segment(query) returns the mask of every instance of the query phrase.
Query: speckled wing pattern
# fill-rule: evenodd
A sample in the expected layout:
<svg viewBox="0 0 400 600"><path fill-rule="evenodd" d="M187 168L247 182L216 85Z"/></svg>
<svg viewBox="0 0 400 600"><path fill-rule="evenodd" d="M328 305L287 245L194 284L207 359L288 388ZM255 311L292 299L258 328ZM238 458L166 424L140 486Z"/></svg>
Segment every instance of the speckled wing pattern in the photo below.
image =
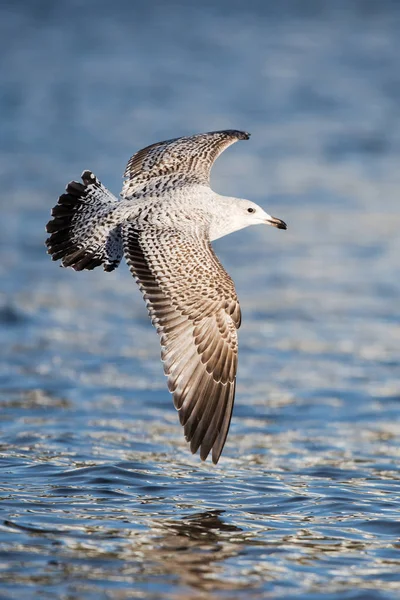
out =
<svg viewBox="0 0 400 600"><path fill-rule="evenodd" d="M228 432L234 401L238 348L236 331L240 324L240 310L233 282L219 262L206 237L200 238L173 230L164 230L149 226L139 231L134 225L126 223L122 229L125 256L144 296L152 322L160 335L164 368L185 435L193 454L200 448L201 459L205 460L211 450L213 463L218 463Z"/></svg>
<svg viewBox="0 0 400 600"><path fill-rule="evenodd" d="M218 156L229 146L239 140L247 140L251 136L246 132L231 130L219 131L168 140L151 145L139 151L129 160L124 175L125 179L121 194L125 199L162 190L195 184L201 184L208 185L211 167Z"/></svg>
<svg viewBox="0 0 400 600"><path fill-rule="evenodd" d="M212 462L218 463L228 432L234 401L238 351L237 329L240 325L240 310L233 282L220 264L211 247L208 233L209 221L193 217L191 199L203 194L202 186L208 186L212 164L223 150L238 140L249 138L249 134L240 131L226 130L180 138L154 144L136 153L130 160L126 168L121 202L117 200L98 180L91 171L83 171L82 183L71 182L53 210L47 229L50 236L46 242L51 257L76 270L92 269L102 264L107 272L117 267L123 254L142 291L152 321L160 335L164 368L186 437L194 454L200 447L200 456L204 461L212 449ZM172 206L178 222L171 215ZM185 221L189 210L192 218Z"/></svg>

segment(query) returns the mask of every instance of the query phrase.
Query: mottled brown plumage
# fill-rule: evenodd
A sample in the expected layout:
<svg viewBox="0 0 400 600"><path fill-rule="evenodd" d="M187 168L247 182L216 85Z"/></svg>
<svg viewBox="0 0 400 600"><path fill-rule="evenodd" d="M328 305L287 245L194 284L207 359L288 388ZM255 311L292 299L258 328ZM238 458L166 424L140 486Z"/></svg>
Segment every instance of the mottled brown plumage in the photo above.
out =
<svg viewBox="0 0 400 600"><path fill-rule="evenodd" d="M185 236L175 231L147 228L141 231L128 224L123 226L124 252L131 271L135 277L144 296L152 322L161 338L164 371L168 378L168 388L172 392L175 406L178 410L186 438L191 444L192 453L200 449L200 456L204 460L213 447L212 460L217 463L227 435L234 397L238 347L236 330L240 324L240 310L233 282L221 265L205 237Z"/></svg>
<svg viewBox="0 0 400 600"><path fill-rule="evenodd" d="M124 175L125 179L122 191L122 196L128 198L143 191L162 189L166 187L199 184L209 185L210 171L215 160L228 147L239 140L246 140L250 137L249 133L233 130L226 130L203 134L199 134L185 138L177 138L153 144L139 151L132 156L126 167Z"/></svg>
<svg viewBox="0 0 400 600"><path fill-rule="evenodd" d="M251 201L222 197L209 188L209 177L212 164L222 151L237 140L250 138L246 132L226 130L160 142L137 152L128 162L120 201L107 191L89 170L82 174L83 184L71 182L52 211L53 219L47 224L47 231L51 234L47 241L48 251L54 260L61 259L63 266L70 266L76 270L91 269L102 264L105 270L113 270L124 255L144 297L151 320L160 337L164 369L185 436L193 453L200 449L201 460L205 460L211 450L213 463L218 463L228 433L234 401L238 355L237 330L240 326L241 314L233 282L220 263L211 246L211 241L252 224L269 223L279 228L287 228L283 222L272 217Z"/></svg>

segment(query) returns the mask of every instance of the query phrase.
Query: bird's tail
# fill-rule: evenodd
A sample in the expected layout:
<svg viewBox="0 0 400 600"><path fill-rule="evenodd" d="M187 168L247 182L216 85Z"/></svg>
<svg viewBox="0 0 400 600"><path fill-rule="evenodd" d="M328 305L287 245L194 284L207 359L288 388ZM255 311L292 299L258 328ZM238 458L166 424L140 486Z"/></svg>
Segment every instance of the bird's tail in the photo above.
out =
<svg viewBox="0 0 400 600"><path fill-rule="evenodd" d="M54 261L60 259L64 268L69 266L78 271L85 269L91 270L102 264L105 271L113 271L119 264L123 254L122 241L119 222L112 216L119 203L117 199L103 186L92 172L84 171L81 177L83 183L71 182L66 186L66 193L60 196L57 204L52 210L52 219L48 222L46 229L50 236L46 241L48 252Z"/></svg>

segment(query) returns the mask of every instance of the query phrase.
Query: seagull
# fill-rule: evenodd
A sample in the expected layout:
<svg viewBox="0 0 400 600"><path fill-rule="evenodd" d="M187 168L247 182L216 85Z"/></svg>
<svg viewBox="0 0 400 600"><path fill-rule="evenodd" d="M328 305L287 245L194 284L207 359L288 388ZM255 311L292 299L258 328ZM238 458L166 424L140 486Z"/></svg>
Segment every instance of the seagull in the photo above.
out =
<svg viewBox="0 0 400 600"><path fill-rule="evenodd" d="M150 318L160 337L162 362L170 391L187 441L193 454L200 450L200 457L204 462L211 451L214 465L219 461L228 433L234 402L238 356L237 330L241 322L241 312L233 281L221 264L212 248L212 241L251 225L268 224L280 229L287 229L285 222L268 214L252 201L217 194L210 188L210 171L215 160L228 147L239 140L249 140L250 133L234 130L223 130L172 139L150 145L134 154L127 164L122 191L119 199L106 189L91 171L85 170L81 175L82 183L71 181L52 210L52 218L45 227L50 235L46 241L47 251L54 260L77 271L90 270L102 265L105 271L114 271L124 256L145 300Z"/></svg>

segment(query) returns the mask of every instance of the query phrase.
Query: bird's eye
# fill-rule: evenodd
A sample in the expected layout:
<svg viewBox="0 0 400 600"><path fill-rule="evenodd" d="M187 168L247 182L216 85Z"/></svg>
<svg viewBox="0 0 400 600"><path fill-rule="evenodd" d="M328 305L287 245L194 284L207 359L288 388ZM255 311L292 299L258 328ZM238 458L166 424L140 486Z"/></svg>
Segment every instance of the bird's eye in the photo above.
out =
<svg viewBox="0 0 400 600"><path fill-rule="evenodd" d="M255 211L255 209L251 207L250 206L247 210L248 213L254 213Z"/></svg>

